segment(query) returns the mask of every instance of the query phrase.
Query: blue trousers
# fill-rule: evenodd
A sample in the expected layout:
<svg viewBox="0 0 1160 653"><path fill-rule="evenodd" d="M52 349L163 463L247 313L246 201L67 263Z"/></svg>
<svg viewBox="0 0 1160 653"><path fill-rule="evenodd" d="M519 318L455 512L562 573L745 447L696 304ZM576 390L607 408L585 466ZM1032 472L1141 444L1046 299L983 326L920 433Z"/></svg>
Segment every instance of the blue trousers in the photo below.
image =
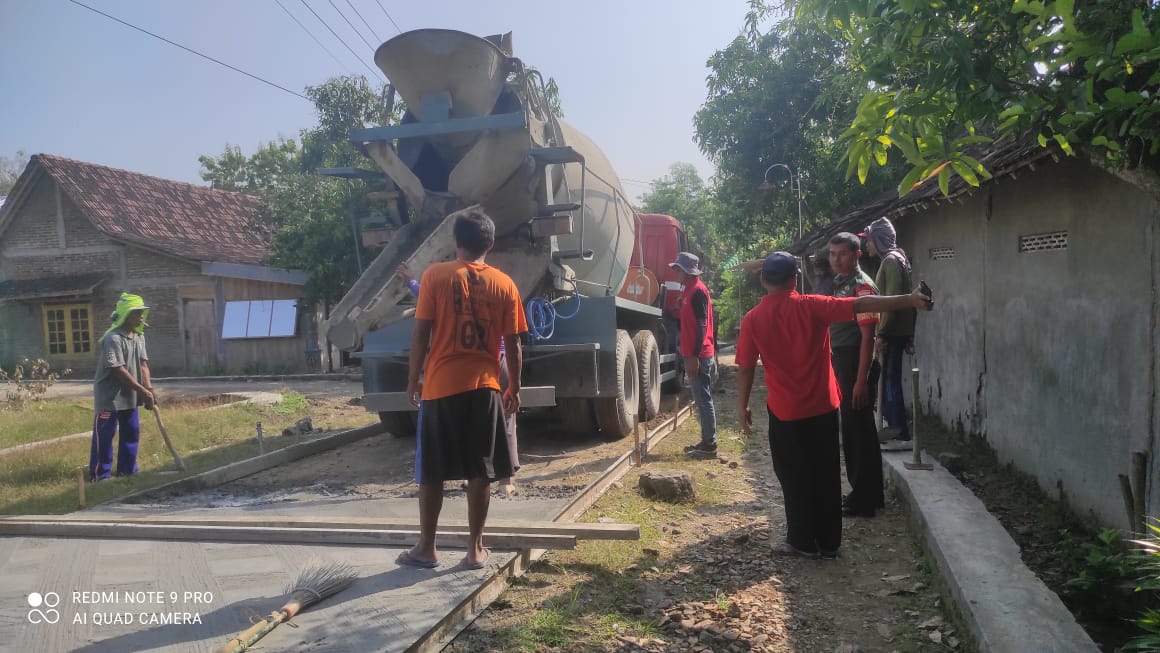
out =
<svg viewBox="0 0 1160 653"><path fill-rule="evenodd" d="M885 361L883 371L883 395L882 410L883 416L889 426L900 429L898 440L909 440L910 436L904 399L904 392L902 384L902 362L904 351L908 338L904 336L887 336L886 341Z"/></svg>
<svg viewBox="0 0 1160 653"><path fill-rule="evenodd" d="M137 456L140 433L138 409L135 408L117 411L101 411L95 415L90 455L89 470L90 481L97 481L110 478L113 461L112 441L119 428L120 436L118 441L116 475L125 476L134 474L138 471Z"/></svg>
<svg viewBox="0 0 1160 653"><path fill-rule="evenodd" d="M691 388L700 421L701 433L701 444L708 446L717 446L715 408L712 393L712 385L716 381L718 372L715 357L711 356L699 359L699 374L692 380Z"/></svg>

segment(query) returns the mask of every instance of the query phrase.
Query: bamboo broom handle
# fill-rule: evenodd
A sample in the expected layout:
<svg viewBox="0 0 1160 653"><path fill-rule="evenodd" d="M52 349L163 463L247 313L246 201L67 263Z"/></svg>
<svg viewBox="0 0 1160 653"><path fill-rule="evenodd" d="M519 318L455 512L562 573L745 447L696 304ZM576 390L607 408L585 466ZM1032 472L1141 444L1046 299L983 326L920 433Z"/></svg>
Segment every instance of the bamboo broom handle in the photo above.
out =
<svg viewBox="0 0 1160 653"><path fill-rule="evenodd" d="M215 653L243 653L251 646L288 618L282 611L275 611L262 621L255 624L215 651Z"/></svg>
<svg viewBox="0 0 1160 653"><path fill-rule="evenodd" d="M180 471L185 471L186 467L185 463L173 444L167 430L163 424L158 405L154 402L153 411L158 428L175 462L176 467Z"/></svg>

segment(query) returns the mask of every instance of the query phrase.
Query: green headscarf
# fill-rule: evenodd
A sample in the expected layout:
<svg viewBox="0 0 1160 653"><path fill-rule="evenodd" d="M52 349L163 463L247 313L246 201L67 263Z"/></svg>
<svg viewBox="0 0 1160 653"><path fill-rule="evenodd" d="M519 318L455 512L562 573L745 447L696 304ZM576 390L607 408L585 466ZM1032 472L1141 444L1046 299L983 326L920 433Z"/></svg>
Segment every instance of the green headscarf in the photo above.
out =
<svg viewBox="0 0 1160 653"><path fill-rule="evenodd" d="M132 311L138 310L142 310L142 323L134 330L139 334L143 334L146 319L148 315L148 307L144 303L143 298L138 295L123 292L118 300L115 310L111 316L112 324L102 337L103 338L113 331L121 327L125 320Z"/></svg>

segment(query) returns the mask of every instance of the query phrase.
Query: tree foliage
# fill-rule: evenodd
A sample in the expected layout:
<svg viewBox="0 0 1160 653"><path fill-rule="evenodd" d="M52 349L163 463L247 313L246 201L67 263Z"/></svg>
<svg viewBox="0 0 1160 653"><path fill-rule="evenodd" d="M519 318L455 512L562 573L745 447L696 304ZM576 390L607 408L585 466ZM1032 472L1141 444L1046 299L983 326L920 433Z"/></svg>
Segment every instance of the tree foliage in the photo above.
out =
<svg viewBox="0 0 1160 653"><path fill-rule="evenodd" d="M255 194L263 199L262 217L274 230L270 264L280 268L306 271L311 275L304 292L308 301L338 302L359 274L358 260L368 261L374 253L364 250L351 219L366 217L382 209L368 204L365 191L386 189L386 178L367 182L340 180L318 174L319 168L346 167L378 168L354 148L347 137L351 129L375 126L398 119L403 109L401 102L395 105L390 115L385 115L385 94L361 77L336 77L318 86L306 88L306 94L315 102L318 119L317 125L300 131L300 142L284 138L265 144L248 157L237 146L227 145L219 157L201 156L202 178L220 189Z"/></svg>
<svg viewBox="0 0 1160 653"><path fill-rule="evenodd" d="M1106 157L1112 165L1156 169L1160 164L1160 4L1153 0L971 0L788 0L796 22L840 39L842 55L860 76L861 101L841 140L847 157L846 173L865 181L873 167L888 163L892 152L902 155L909 170L898 186L903 195L917 183L936 177L945 194L952 174L975 186L990 174L969 154L970 148L1006 136L1034 134L1042 146L1052 142L1069 155L1081 144Z"/></svg>
<svg viewBox="0 0 1160 653"><path fill-rule="evenodd" d="M28 155L23 151L17 151L13 157L0 157L0 196L6 195L13 187L27 165L29 160Z"/></svg>
<svg viewBox="0 0 1160 653"><path fill-rule="evenodd" d="M735 244L752 243L756 233L783 243L797 237L798 213L797 198L784 167L776 167L765 174L772 164L783 164L800 176L804 206L802 211L805 230L827 223L831 217L864 202L891 185L889 170L871 176L865 187L846 181L842 171L843 148L837 140L853 118L859 96L855 75L844 58L842 41L806 22L781 20L765 27L774 17L766 6L754 1L748 14L743 33L708 59L707 100L694 117L697 145L718 166L714 190L723 213L718 235ZM762 192L756 187L767 177L773 190Z"/></svg>

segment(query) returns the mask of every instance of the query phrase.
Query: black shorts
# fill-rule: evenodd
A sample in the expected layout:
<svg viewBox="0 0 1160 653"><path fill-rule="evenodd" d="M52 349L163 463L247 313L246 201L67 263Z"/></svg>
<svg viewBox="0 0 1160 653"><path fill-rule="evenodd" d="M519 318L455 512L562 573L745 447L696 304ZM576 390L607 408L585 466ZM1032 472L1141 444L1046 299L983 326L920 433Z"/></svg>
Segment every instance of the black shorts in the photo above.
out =
<svg viewBox="0 0 1160 653"><path fill-rule="evenodd" d="M481 478L492 480L508 477L514 472L501 396L497 390L483 388L436 399L422 401L419 412L415 467L416 483L440 483L447 480L465 480Z"/></svg>

